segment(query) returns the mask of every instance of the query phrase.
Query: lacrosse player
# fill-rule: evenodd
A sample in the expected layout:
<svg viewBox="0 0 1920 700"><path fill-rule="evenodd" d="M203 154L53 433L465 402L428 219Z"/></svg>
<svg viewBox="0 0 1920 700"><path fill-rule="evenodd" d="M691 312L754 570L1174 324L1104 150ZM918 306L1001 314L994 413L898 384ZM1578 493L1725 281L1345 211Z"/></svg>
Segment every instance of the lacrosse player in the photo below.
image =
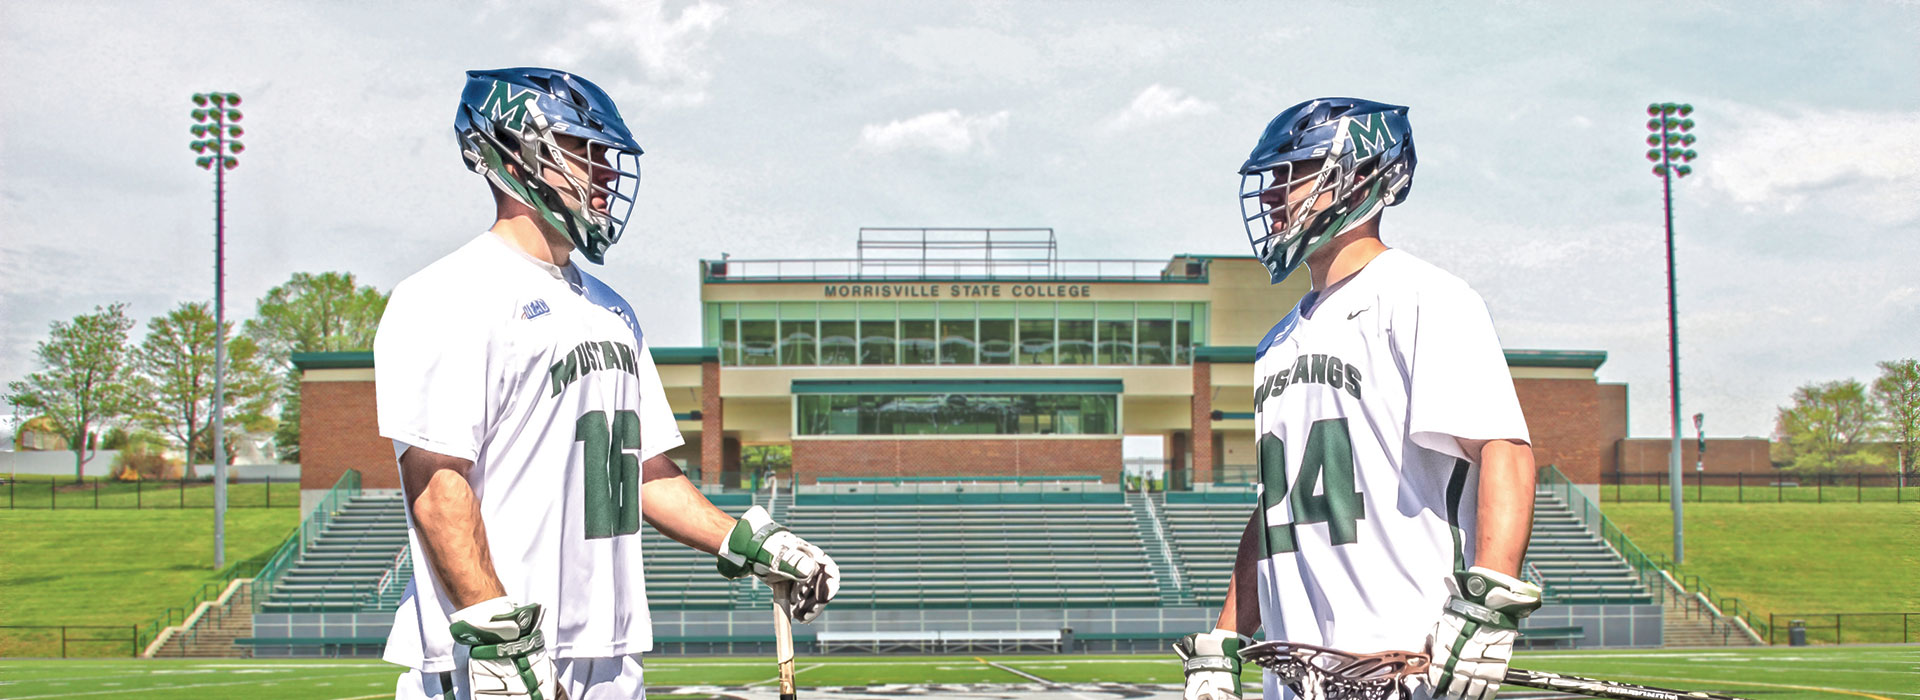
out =
<svg viewBox="0 0 1920 700"><path fill-rule="evenodd" d="M640 653L653 647L638 531L643 520L677 542L718 556L720 573L731 579L752 573L787 590L794 617L809 622L836 595L839 573L833 560L753 507L737 521L713 506L663 453L683 443L631 304L573 262L576 255L597 264L620 235L634 204L640 150L607 94L585 79L556 70L518 68L469 72L454 126L467 166L490 182L497 214L491 229L397 285L374 341L379 432L392 441L405 492L414 572L395 617L384 659L410 668L397 682L397 699L436 698L637 698L643 695Z"/></svg>
<svg viewBox="0 0 1920 700"><path fill-rule="evenodd" d="M1185 637L1175 647L1185 662L1188 700L1239 698L1240 650L1262 626L1268 638L1362 652L1423 649L1433 660L1415 699L1492 700L1503 677L1521 619L1539 606L1540 590L1517 575L1530 533L1535 474L1528 432L1485 302L1464 281L1379 240L1381 212L1407 198L1416 161L1406 108L1349 98L1324 98L1296 104L1272 119L1242 169L1242 214L1254 250L1276 284L1305 263L1313 288L1257 345L1255 401L1259 482L1257 508L1241 539L1230 588L1215 630ZM1264 698L1293 697L1271 672L1264 674Z"/></svg>

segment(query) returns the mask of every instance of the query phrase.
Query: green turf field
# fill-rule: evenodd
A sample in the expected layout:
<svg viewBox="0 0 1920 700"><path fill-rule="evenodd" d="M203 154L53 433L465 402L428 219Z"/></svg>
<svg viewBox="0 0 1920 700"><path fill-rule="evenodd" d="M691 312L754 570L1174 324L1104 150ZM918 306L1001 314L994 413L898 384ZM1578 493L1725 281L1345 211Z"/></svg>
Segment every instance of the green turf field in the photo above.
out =
<svg viewBox="0 0 1920 700"><path fill-rule="evenodd" d="M0 510L0 591L0 625L107 625L128 628L145 624L170 607L182 606L207 582L221 580L212 567L213 510ZM227 560L230 565L271 555L299 523L298 508L254 508L228 510L226 528ZM0 630L0 655L55 655L55 650L8 648L23 637L19 631ZM81 645L72 651L81 654L127 654L125 642L109 645Z"/></svg>
<svg viewBox="0 0 1920 700"><path fill-rule="evenodd" d="M1727 650L1521 653L1515 665L1526 668L1684 689L1719 692L1759 700L1802 700L1859 698L1898 700L1920 697L1920 646L1836 647ZM23 700L70 697L175 700L247 699L338 700L390 697L398 668L374 661L272 660L0 660L0 698ZM1157 684L1150 697L1178 697L1179 668L1171 656L1076 656L799 658L799 686L814 689L885 684L969 683L1031 684L1035 682L1001 667L1060 684L1103 682ZM648 686L689 698L762 694L773 679L773 666L767 658L659 658L647 660ZM1041 687L1027 697L1071 697L1069 689Z"/></svg>
<svg viewBox="0 0 1920 700"><path fill-rule="evenodd" d="M1847 612L1920 612L1920 516L1920 503L1814 504L1747 504L1701 503L1686 506L1686 563L1680 572L1699 576L1723 596L1738 596L1746 606L1763 613L1792 614ZM1605 505L1605 514L1651 556L1671 556L1671 513L1666 504L1614 503ZM1901 641L1898 618L1877 619L1887 636L1851 638L1857 641ZM1913 620L1908 641L1920 641L1920 620Z"/></svg>

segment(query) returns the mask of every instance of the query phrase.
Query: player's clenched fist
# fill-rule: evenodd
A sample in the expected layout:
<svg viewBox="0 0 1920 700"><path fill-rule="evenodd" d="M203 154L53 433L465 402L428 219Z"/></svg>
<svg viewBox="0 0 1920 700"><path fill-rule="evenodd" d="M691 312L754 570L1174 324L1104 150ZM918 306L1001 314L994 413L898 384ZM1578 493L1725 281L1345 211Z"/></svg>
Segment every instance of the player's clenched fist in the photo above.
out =
<svg viewBox="0 0 1920 700"><path fill-rule="evenodd" d="M1238 650L1252 643L1251 639L1226 629L1217 629L1211 632L1186 635L1176 642L1173 648L1182 660L1186 682L1183 700L1240 700L1242 660Z"/></svg>
<svg viewBox="0 0 1920 700"><path fill-rule="evenodd" d="M471 695L477 699L525 698L529 700L553 700L558 697L553 663L547 653L539 627L544 615L540 604L517 606L507 598L501 596L452 613L450 631L457 644L468 646Z"/></svg>
<svg viewBox="0 0 1920 700"><path fill-rule="evenodd" d="M719 572L727 578L734 579L749 574L757 575L770 585L791 582L788 602L794 619L804 623L812 621L838 592L840 573L834 561L816 546L793 534L785 527L773 522L764 508L755 505L742 515L719 549Z"/></svg>
<svg viewBox="0 0 1920 700"><path fill-rule="evenodd" d="M1435 697L1450 700L1493 700L1506 674L1521 619L1541 606L1541 590L1537 586L1486 568L1474 567L1464 572L1456 572L1449 586L1454 591L1427 642L1431 661L1427 674Z"/></svg>

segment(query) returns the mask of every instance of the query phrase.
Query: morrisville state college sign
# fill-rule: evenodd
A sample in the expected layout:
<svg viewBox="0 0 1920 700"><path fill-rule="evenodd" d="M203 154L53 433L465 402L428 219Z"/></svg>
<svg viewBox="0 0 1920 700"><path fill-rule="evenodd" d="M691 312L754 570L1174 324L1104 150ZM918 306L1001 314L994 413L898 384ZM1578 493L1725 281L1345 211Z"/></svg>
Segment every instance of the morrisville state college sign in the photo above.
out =
<svg viewBox="0 0 1920 700"><path fill-rule="evenodd" d="M1073 298L1080 299L1091 298L1091 284L1002 283L954 283L950 284L852 284L824 285L824 295L830 298L1021 298L1047 299Z"/></svg>

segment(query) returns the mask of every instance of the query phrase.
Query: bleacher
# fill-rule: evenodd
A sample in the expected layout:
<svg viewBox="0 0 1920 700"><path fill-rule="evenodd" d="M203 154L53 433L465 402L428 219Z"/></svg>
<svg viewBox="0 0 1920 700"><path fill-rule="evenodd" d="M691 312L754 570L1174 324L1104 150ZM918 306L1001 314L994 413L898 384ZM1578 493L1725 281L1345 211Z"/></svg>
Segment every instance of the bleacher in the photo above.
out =
<svg viewBox="0 0 1920 700"><path fill-rule="evenodd" d="M1645 604L1653 600L1620 556L1576 518L1569 508L1549 491L1543 489L1536 494L1534 525L1526 562L1539 572L1545 585L1548 602L1567 604ZM1175 552L1196 598L1201 605L1218 605L1224 600L1237 544L1254 507L1250 491L1240 497L1202 502L1169 502L1162 509Z"/></svg>
<svg viewBox="0 0 1920 700"><path fill-rule="evenodd" d="M794 505L785 520L792 529L832 554L850 584L842 590L834 605L887 608L914 607L1001 607L1156 606L1162 599L1157 581L1139 573L1146 571L1148 558L1128 504L1117 500L1111 503L965 503L838 505Z"/></svg>
<svg viewBox="0 0 1920 700"><path fill-rule="evenodd" d="M951 502L839 504L825 501L797 505L789 492L773 507L775 517L834 555L849 583L836 601L836 607L889 608L1155 607L1169 604L1171 585L1157 549L1149 552L1139 505L1124 501L1059 503ZM402 503L397 496L361 495L346 502L261 602L261 613L393 611L412 572ZM1651 603L1651 596L1612 549L1591 534L1556 497L1544 490L1538 495L1529 564L1546 583L1549 603ZM1165 503L1166 494L1152 494L1181 582L1197 605L1218 605L1224 598L1236 545L1253 506L1250 493L1211 493L1212 500L1196 502L1190 493ZM649 604L656 610L726 610L763 604L765 589L746 580L727 582L716 574L713 557L671 541L647 526L642 532ZM744 506L730 502L725 509L737 513Z"/></svg>
<svg viewBox="0 0 1920 700"><path fill-rule="evenodd" d="M365 610L384 576L406 558L400 556L408 542L403 503L398 496L361 495L348 500L331 517L322 531L280 578L260 606L260 612L277 613L347 612Z"/></svg>

